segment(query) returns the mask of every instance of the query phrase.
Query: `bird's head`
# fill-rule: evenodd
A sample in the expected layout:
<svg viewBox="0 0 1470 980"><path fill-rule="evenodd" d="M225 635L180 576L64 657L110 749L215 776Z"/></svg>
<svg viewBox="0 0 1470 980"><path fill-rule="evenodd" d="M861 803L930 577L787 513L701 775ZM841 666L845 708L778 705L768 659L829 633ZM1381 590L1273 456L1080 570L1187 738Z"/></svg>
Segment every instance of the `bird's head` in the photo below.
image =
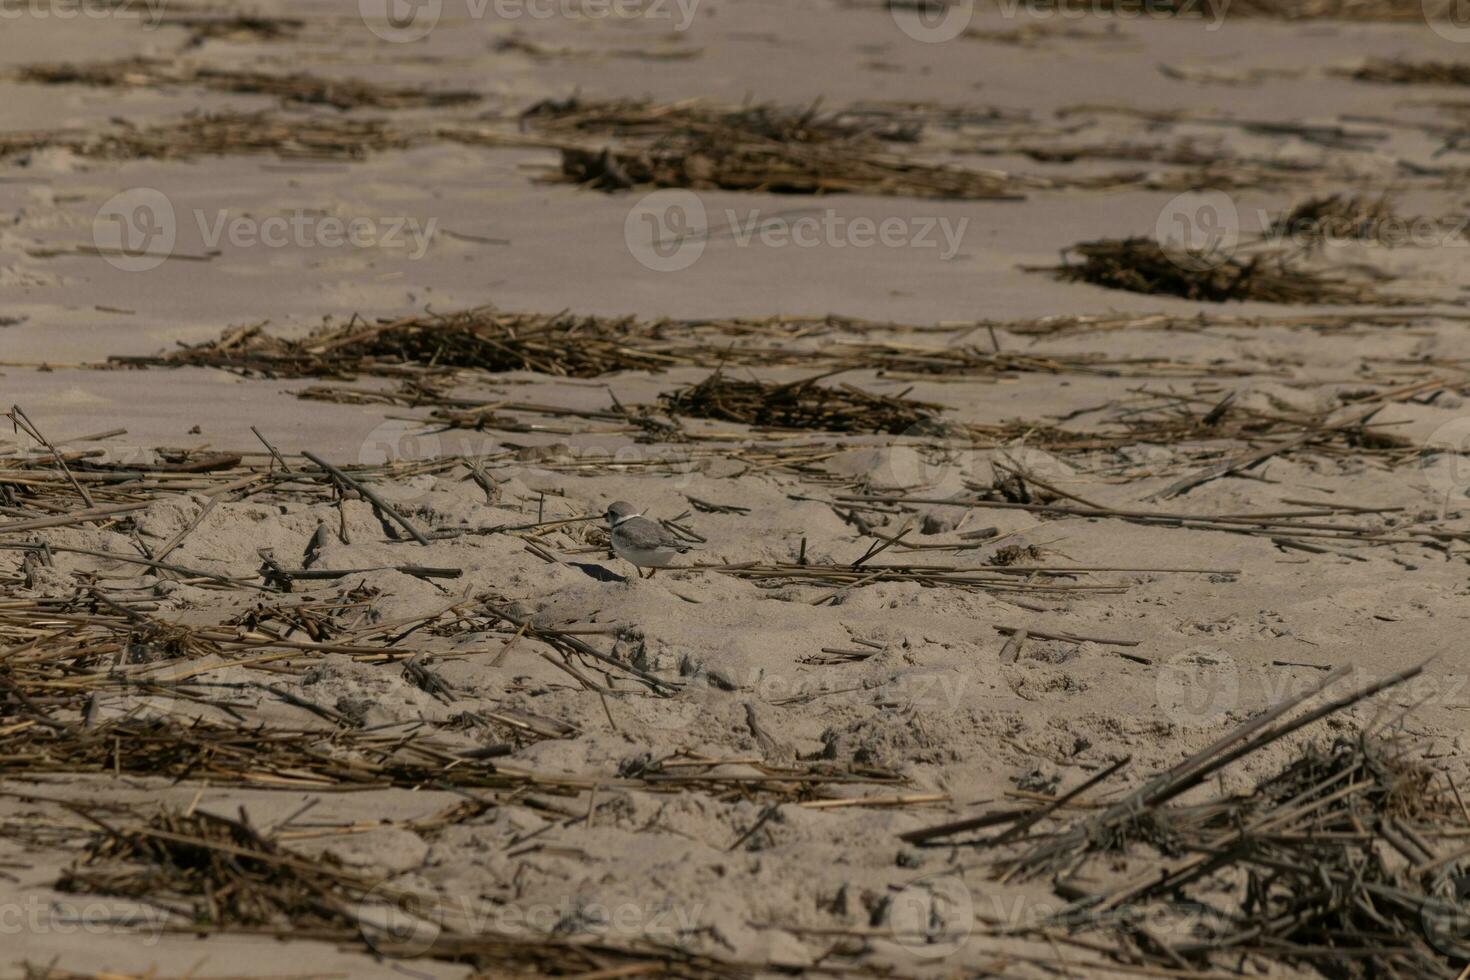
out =
<svg viewBox="0 0 1470 980"><path fill-rule="evenodd" d="M609 505L605 517L609 527L615 527L627 519L639 516L640 512L630 503L623 501L616 501Z"/></svg>

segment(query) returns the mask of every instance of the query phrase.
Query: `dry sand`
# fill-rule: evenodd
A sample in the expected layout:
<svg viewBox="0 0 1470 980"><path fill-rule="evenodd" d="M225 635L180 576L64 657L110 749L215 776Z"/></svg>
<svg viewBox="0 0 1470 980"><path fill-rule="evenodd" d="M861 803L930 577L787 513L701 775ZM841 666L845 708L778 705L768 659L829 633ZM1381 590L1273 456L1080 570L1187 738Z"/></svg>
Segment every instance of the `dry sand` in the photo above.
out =
<svg viewBox="0 0 1470 980"><path fill-rule="evenodd" d="M319 567L446 566L464 573L444 582L375 570L281 594L159 581L136 567L65 553L6 599L68 595L85 573L161 620L212 626L267 606L376 590L344 632L445 614L395 640L394 651L423 652L453 693L436 699L393 664L320 654L264 680L371 726L423 721L457 743L515 742L498 766L597 784L572 795L533 786L481 794L497 803L470 819L428 830L408 826L463 801L434 787L347 793L227 786L133 775L39 775L0 781L0 976L24 976L26 963L89 975L465 975L454 963L376 958L361 944L169 933L156 909L129 920L118 900L55 891L89 826L64 803L188 806L272 827L316 800L288 845L406 888L439 894L473 925L523 935L652 939L735 961L798 968L825 960L916 973L1042 974L997 952L1047 949L973 935L952 942L890 936L896 906L923 879L961 880L981 915L1027 917L1058 903L1045 882L997 885L973 850L904 846L898 834L1015 802L1017 791L1062 792L1131 755L1114 791L1172 764L1337 666L1376 679L1437 654L1421 688L1392 692L1348 712L1359 723L1420 700L1405 724L1429 756L1460 757L1470 696L1461 645L1468 618L1463 541L1290 548L1259 536L930 502L852 513L834 498L863 491L939 499L993 484L998 460L1096 505L1212 516L1309 510L1302 502L1391 511L1325 518L1398 533L1417 526L1464 534L1461 459L1417 450L1463 421L1469 341L1457 307L1470 287L1464 232L1405 249L1334 243L1308 261L1340 269L1361 262L1401 277L1386 286L1440 315L1324 331L1286 322L1035 334L994 330L1001 352L1139 362L1121 369L949 377L847 372L841 382L936 403L956 422L1062 419L1088 429L1143 388L1275 414L1331 412L1350 398L1440 381L1381 410L1397 449L1293 451L1163 502L1148 497L1241 442L1066 453L1016 446L938 450L935 437L785 435L816 450L805 472L712 458L684 473L568 463L600 448L632 463L674 451L585 420L524 415L542 431L435 430L425 408L299 400L312 379L274 380L207 369L93 370L110 355L151 355L249 323L292 337L332 322L469 308L686 318L833 313L917 325L1097 313L1308 315L1326 308L1204 303L1058 282L1035 272L1077 241L1151 234L1178 208L1179 187L1031 190L1024 202L699 192L712 223L800 213L965 227L952 256L940 247L781 246L715 233L690 268L664 273L640 265L624 228L642 189L618 196L536 180L557 165L550 150L430 142L346 162L239 156L106 162L46 148L0 161L0 385L45 434L134 463L163 446L259 453L253 425L299 466L303 449L344 465L492 453L495 504L459 469L378 479L377 490L424 526L440 530L584 517L626 498L660 519L693 511L692 498L744 510L688 515L704 563L850 562L905 527L912 545L971 544L969 550L889 550L875 560L980 567L1017 544L1027 565L1112 569L1060 581L1113 590L1024 594L880 581L813 604L832 587L675 569L644 581L608 554L597 524L573 524L540 538L550 563L505 532L411 544L391 540L364 501L337 509L325 498L223 495L170 560L255 582L263 547L291 566L321 522L333 529ZM880 4L699 0L687 31L668 20L473 16L456 0L424 40L393 44L370 33L351 4L270 0L250 9L304 18L307 28L288 40L217 38L186 50L187 32L92 8L22 4L0 24L0 66L146 56L478 91L479 106L347 113L407 125L474 124L564 95L842 105L874 100L1001 108L1030 116L1000 127L1068 144L1165 143L1318 167L1282 186L1231 191L1244 231L1317 192L1394 190L1401 214L1451 216L1467 211L1464 151L1440 152L1454 88L1370 85L1331 73L1370 57L1463 58L1465 50L1422 24L975 15L976 31L1033 30L1024 45L976 37L920 44ZM197 218L332 215L434 228L423 249L217 243L218 256L130 272L85 248L103 202L136 187L161 190L177 215L176 256L208 253ZM289 122L343 114L195 87L105 89L0 81L5 130L98 130L118 117L140 127L199 109L276 110ZM919 798L906 806L814 807L719 785L656 793L638 774L676 753L730 763L693 772L751 778L758 762L894 772L902 783L826 785L815 798ZM454 395L595 410L651 402L707 368L565 380L527 372L458 377ZM668 699L581 660L591 691L525 638L500 655L510 633L473 612L490 595L546 626L597 626L583 638L604 652L684 687ZM925 143L936 160L1055 177L1174 170L1152 161L1042 162L1005 149L1027 141L980 126ZM182 493L117 522L38 532L48 543L133 555L132 531L155 547L188 525L205 499ZM991 333L833 332L784 342L815 357L841 339L991 349ZM323 719L262 689L231 690L246 723L320 728ZM1227 771L1224 788L1246 789L1303 743L1345 730L1322 724ZM561 738L452 725L464 712L523 712L564 725ZM1137 642L1136 646L1034 639L1008 664L997 625ZM101 702L102 719L134 710L229 720L221 711L135 696ZM1360 137L1345 148L1218 119L1340 127ZM1191 113L1173 123L1065 108L1086 105ZM210 681L251 683L263 672L211 659ZM816 373L798 363L754 372L780 382ZM866 648L867 659L827 663L823 650ZM739 450L743 427L711 424L733 437L701 446ZM20 552L0 552L0 573L19 575ZM6 432L0 451L29 452L29 439ZM497 49L513 35L552 53ZM71 438L114 428L128 432L96 443Z"/></svg>

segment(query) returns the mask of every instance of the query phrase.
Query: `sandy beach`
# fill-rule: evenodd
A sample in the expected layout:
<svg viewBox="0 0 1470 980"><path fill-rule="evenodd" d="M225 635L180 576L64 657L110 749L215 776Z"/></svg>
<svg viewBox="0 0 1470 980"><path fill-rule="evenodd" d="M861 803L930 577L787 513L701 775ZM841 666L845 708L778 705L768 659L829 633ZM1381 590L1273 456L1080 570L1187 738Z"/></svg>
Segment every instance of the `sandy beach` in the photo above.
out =
<svg viewBox="0 0 1470 980"><path fill-rule="evenodd" d="M1457 977L1470 959L1466 735L1470 449L1470 29L1433 6L942 3L863 0L0 1L0 523L0 978L576 976ZM614 553L604 513L626 500L688 552L652 576Z"/></svg>

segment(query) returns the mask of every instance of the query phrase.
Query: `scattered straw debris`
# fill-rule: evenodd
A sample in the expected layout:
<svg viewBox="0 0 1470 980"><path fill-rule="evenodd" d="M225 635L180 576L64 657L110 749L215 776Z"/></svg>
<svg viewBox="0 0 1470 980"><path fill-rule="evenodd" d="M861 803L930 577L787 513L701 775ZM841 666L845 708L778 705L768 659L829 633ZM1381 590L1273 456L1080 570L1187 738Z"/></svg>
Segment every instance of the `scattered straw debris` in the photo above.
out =
<svg viewBox="0 0 1470 980"><path fill-rule="evenodd" d="M246 822L201 811L185 813L164 810L135 826L115 826L116 815L92 819L103 828L88 851L57 883L58 891L119 896L157 907L160 915L154 926L186 933L228 933L314 939L371 949L375 954L410 959L421 957L470 965L486 975L584 975L613 967L620 976L656 973L706 980L724 980L753 971L685 951L637 941L617 943L527 932L513 934L486 928L492 909L469 909L434 892L414 891L351 869L330 858L293 852ZM463 821L483 812L488 806L471 801L433 819L441 826ZM82 976L37 969L27 975L50 980Z"/></svg>
<svg viewBox="0 0 1470 980"><path fill-rule="evenodd" d="M287 103L324 104L344 111L356 108L399 109L463 105L479 101L480 94L463 90L433 91L410 87L392 87L355 79L331 79L300 72L285 75L191 65L142 57L84 64L33 64L18 69L13 76L23 82L54 85L73 84L101 87L158 88L193 85L220 92L271 95Z"/></svg>
<svg viewBox="0 0 1470 980"><path fill-rule="evenodd" d="M368 324L358 322L326 328L298 341L266 334L258 325L230 330L218 340L201 343L162 356L115 358L116 363L132 366L206 366L271 377L350 377L357 374L401 374L419 370L475 369L492 372L525 370L560 376L591 377L617 370L661 368L667 363L658 356L626 345L626 339L646 326L633 318L505 313L487 308ZM656 333L657 325L645 327Z"/></svg>
<svg viewBox="0 0 1470 980"><path fill-rule="evenodd" d="M1071 933L1111 932L1120 940L1115 956L1138 966L1227 970L1246 957L1348 978L1449 976L1448 960L1463 958L1469 938L1461 909L1465 838L1470 822L1444 774L1416 759L1406 742L1367 730L1324 746L1304 745L1246 795L1218 796L1186 804L1174 803L1190 787L1207 785L1210 774L1323 716L1420 673L1421 665L1299 714L1308 697L1296 697L1282 709L1244 723L1236 732L1050 839L1038 839L1019 857L1003 862L1010 874L1030 877L1054 873L1070 904L1040 928L1065 924ZM1346 674L1340 669L1308 693L1315 694ZM1105 869L1126 871L1125 881L1107 874Z"/></svg>
<svg viewBox="0 0 1470 980"><path fill-rule="evenodd" d="M177 121L142 127L123 125L109 132L93 134L66 131L18 132L0 134L0 156L49 148L64 149L85 157L118 160L141 159L186 159L201 156L247 155L273 153L283 157L346 160L365 158L370 152L406 148L412 140L378 120L327 119L303 117L284 119L265 112L250 113L224 112L191 115Z"/></svg>

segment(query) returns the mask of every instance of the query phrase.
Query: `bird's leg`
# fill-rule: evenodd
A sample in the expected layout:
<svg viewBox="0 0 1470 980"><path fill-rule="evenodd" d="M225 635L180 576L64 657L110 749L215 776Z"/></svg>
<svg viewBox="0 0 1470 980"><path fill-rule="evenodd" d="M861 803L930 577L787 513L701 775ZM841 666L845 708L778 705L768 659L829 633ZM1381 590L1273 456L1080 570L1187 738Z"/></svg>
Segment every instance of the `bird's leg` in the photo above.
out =
<svg viewBox="0 0 1470 980"><path fill-rule="evenodd" d="M651 580L656 574L658 569L656 567L651 569L650 570L647 578Z"/></svg>
<svg viewBox="0 0 1470 980"><path fill-rule="evenodd" d="M635 565L635 570L637 573L639 578L642 579L645 577L643 571L641 567Z"/></svg>

